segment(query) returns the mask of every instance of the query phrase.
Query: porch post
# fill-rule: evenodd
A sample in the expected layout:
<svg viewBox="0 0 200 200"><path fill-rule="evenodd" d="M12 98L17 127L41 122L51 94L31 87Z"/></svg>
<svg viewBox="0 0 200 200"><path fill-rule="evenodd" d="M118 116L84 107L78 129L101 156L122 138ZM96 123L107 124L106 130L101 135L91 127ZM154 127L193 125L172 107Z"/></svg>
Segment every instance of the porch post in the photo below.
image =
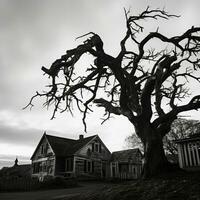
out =
<svg viewBox="0 0 200 200"><path fill-rule="evenodd" d="M76 168L76 157L74 155L73 162L73 172L75 176Z"/></svg>
<svg viewBox="0 0 200 200"><path fill-rule="evenodd" d="M116 162L116 166L115 167L117 176L119 177L120 173L119 175L119 167L118 162Z"/></svg>
<svg viewBox="0 0 200 200"><path fill-rule="evenodd" d="M186 144L183 144L184 153L185 163L186 168L188 166L188 162L187 151Z"/></svg>
<svg viewBox="0 0 200 200"><path fill-rule="evenodd" d="M195 166L197 165L197 161L195 156L194 147L195 149L195 144L194 142L191 146L192 154L194 167Z"/></svg>
<svg viewBox="0 0 200 200"><path fill-rule="evenodd" d="M192 166L192 164L191 153L190 148L191 150L190 145L188 142L187 147L187 149L189 157L189 165Z"/></svg>
<svg viewBox="0 0 200 200"><path fill-rule="evenodd" d="M112 168L113 165L111 161L110 163L110 171L111 169L110 173L111 177L113 177L113 173Z"/></svg>
<svg viewBox="0 0 200 200"><path fill-rule="evenodd" d="M179 164L180 168L183 168L183 162L182 157L184 156L181 151L181 144L178 144L178 154Z"/></svg>
<svg viewBox="0 0 200 200"><path fill-rule="evenodd" d="M138 178L138 165L135 165L135 178Z"/></svg>
<svg viewBox="0 0 200 200"><path fill-rule="evenodd" d="M197 157L197 165L199 165L200 167L200 157L198 149L198 144L196 142L195 147L195 149Z"/></svg>

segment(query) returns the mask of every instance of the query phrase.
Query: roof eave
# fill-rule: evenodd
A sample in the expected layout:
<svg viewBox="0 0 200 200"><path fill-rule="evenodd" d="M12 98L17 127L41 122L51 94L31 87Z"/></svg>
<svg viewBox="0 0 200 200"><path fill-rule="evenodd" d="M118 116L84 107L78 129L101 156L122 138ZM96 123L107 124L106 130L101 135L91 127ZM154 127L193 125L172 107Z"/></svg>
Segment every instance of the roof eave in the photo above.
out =
<svg viewBox="0 0 200 200"><path fill-rule="evenodd" d="M195 137L197 138L188 138L176 140L173 141L176 143L182 143L190 141L193 141L200 140L200 137Z"/></svg>

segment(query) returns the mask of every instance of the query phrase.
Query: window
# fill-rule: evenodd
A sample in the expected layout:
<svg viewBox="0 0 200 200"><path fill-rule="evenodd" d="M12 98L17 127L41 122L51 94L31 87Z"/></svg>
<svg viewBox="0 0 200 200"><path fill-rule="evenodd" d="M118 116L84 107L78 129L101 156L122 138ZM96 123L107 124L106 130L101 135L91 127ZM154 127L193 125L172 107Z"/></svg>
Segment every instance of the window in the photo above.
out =
<svg viewBox="0 0 200 200"><path fill-rule="evenodd" d="M88 161L87 171L90 172L91 170L91 162Z"/></svg>
<svg viewBox="0 0 200 200"><path fill-rule="evenodd" d="M39 171L39 163L37 162L38 163L33 163L33 174L40 172Z"/></svg>
<svg viewBox="0 0 200 200"><path fill-rule="evenodd" d="M84 160L84 172L87 172L87 162L88 161Z"/></svg>
<svg viewBox="0 0 200 200"><path fill-rule="evenodd" d="M91 150L92 149L88 148L87 153L88 156L91 156Z"/></svg>
<svg viewBox="0 0 200 200"><path fill-rule="evenodd" d="M39 162L33 163L33 173L46 172L47 170L47 162L45 161L41 162Z"/></svg>
<svg viewBox="0 0 200 200"><path fill-rule="evenodd" d="M87 173L93 173L94 171L94 161L84 160L84 172Z"/></svg>
<svg viewBox="0 0 200 200"><path fill-rule="evenodd" d="M46 172L47 171L47 167L46 162L42 162L42 172Z"/></svg>
<svg viewBox="0 0 200 200"><path fill-rule="evenodd" d="M95 144L95 152L100 152L98 151L99 149L99 145L97 144Z"/></svg>
<svg viewBox="0 0 200 200"><path fill-rule="evenodd" d="M45 148L45 153L47 154L49 147L48 143L46 143Z"/></svg>
<svg viewBox="0 0 200 200"><path fill-rule="evenodd" d="M92 152L94 152L94 143L92 143Z"/></svg>
<svg viewBox="0 0 200 200"><path fill-rule="evenodd" d="M73 171L73 158L69 158L67 159L66 160L66 171Z"/></svg>
<svg viewBox="0 0 200 200"><path fill-rule="evenodd" d="M103 145L99 144L99 153L103 152L102 151L102 146Z"/></svg>
<svg viewBox="0 0 200 200"><path fill-rule="evenodd" d="M41 154L44 155L42 154L47 154L49 147L48 143L44 144L42 144L41 147Z"/></svg>
<svg viewBox="0 0 200 200"><path fill-rule="evenodd" d="M41 145L41 154L45 153L44 152L44 147L45 146Z"/></svg>
<svg viewBox="0 0 200 200"><path fill-rule="evenodd" d="M136 174L136 170L134 166L133 169L133 173Z"/></svg>
<svg viewBox="0 0 200 200"><path fill-rule="evenodd" d="M102 145L100 143L94 142L96 143L92 143L92 152L96 152L101 153L102 151Z"/></svg>
<svg viewBox="0 0 200 200"><path fill-rule="evenodd" d="M51 160L47 160L47 171L50 175L53 171L54 161L52 158Z"/></svg>

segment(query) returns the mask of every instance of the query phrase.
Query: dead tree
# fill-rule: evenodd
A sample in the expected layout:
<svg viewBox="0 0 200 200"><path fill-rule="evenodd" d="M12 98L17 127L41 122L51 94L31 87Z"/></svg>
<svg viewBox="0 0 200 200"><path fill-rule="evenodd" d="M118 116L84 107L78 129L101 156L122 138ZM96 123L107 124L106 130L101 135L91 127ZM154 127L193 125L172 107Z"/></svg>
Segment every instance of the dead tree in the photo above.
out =
<svg viewBox="0 0 200 200"><path fill-rule="evenodd" d="M78 38L87 38L84 42L73 49L68 50L48 68L42 67L42 71L50 78L52 83L48 86L49 90L41 93L37 92L31 99L27 107L33 106L33 100L37 97L46 97L45 106L54 106L52 120L58 111L62 112L67 111L73 112L73 105L76 105L83 115L83 121L86 130L86 117L87 113L91 112L91 104L94 103L98 106L105 108L105 120L109 119L110 115L123 115L132 123L135 128L136 133L141 140L144 146L145 159L144 164L144 177L150 177L166 169L168 165L163 148L163 137L170 131L170 127L173 121L177 118L178 114L187 111L200 108L200 95L191 97L188 87L189 82L192 79L199 83L200 79L197 75L200 65L198 57L200 49L200 27L192 27L181 35L172 37L168 37L158 32L158 29L154 32L147 33L147 35L143 36L144 27L140 24L142 20L150 20L167 19L178 16L173 15L169 15L166 11L158 9L152 10L148 8L137 16L132 16L129 11L125 11L126 21L126 32L124 37L120 42L120 51L116 57L107 54L104 49L104 44L99 35L91 32ZM82 56L88 56L93 59L92 63L87 68L84 74L79 74L77 69L82 67L83 63L79 62ZM155 40L160 42L160 46L149 47ZM180 101L190 96L190 100L184 104ZM128 50L127 44L132 43L133 48ZM163 50L159 49L163 45Z"/></svg>

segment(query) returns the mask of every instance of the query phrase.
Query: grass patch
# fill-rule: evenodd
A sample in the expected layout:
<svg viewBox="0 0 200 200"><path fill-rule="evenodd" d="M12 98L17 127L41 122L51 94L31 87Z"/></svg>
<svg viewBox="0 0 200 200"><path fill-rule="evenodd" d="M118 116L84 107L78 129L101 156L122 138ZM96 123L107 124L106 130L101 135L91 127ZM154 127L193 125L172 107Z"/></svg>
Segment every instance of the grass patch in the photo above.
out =
<svg viewBox="0 0 200 200"><path fill-rule="evenodd" d="M200 172L192 173L180 172L182 173L173 173L169 174L164 177L162 177L146 180L130 181L119 184L114 185L106 186L100 191L92 193L86 195L78 196L74 199L79 200L119 200L131 200L129 199L138 200L200 200ZM72 200L72 198L66 198L66 200Z"/></svg>

